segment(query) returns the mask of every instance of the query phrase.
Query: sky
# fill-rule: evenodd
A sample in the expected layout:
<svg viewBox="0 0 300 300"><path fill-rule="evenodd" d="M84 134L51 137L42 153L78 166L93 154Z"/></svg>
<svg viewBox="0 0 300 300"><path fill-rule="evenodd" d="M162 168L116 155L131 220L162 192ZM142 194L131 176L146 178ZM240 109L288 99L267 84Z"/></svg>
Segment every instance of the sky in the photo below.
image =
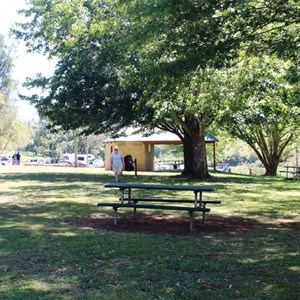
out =
<svg viewBox="0 0 300 300"><path fill-rule="evenodd" d="M26 0L0 0L1 7L0 12L0 34L5 36L5 44L14 45L14 51L12 55L15 67L13 74L13 78L18 81L18 92L27 95L31 92L22 87L22 83L26 81L26 77L33 77L37 73L41 73L45 75L51 75L54 69L54 64L48 61L45 57L40 54L32 54L26 53L26 48L21 41L17 41L10 37L9 34L10 29L14 22L22 21L22 17L17 14L17 10L26 7ZM17 104L19 114L21 119L25 121L29 121L33 119L38 119L36 109L26 101L18 101Z"/></svg>

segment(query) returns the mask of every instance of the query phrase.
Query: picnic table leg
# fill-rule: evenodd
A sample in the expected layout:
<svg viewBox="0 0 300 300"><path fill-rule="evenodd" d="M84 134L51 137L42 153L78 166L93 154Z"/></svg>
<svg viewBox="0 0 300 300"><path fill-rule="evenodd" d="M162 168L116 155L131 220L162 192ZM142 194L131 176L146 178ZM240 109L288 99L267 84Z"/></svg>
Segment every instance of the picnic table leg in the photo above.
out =
<svg viewBox="0 0 300 300"><path fill-rule="evenodd" d="M114 211L114 224L116 227L117 223L117 209L115 206Z"/></svg>
<svg viewBox="0 0 300 300"><path fill-rule="evenodd" d="M131 188L129 188L128 191L128 202L130 205L131 201Z"/></svg>
<svg viewBox="0 0 300 300"><path fill-rule="evenodd" d="M202 221L204 224L205 220L205 210L203 210L202 217ZM206 204L204 204L203 207L205 209Z"/></svg>
<svg viewBox="0 0 300 300"><path fill-rule="evenodd" d="M199 191L199 200L198 197L198 191L194 191L195 197L195 207L197 207L199 203L199 207L202 207L202 191Z"/></svg>
<svg viewBox="0 0 300 300"><path fill-rule="evenodd" d="M194 204L196 208L198 204L198 192L196 191L194 191L194 196L195 194L194 200L195 198L195 203Z"/></svg>
<svg viewBox="0 0 300 300"><path fill-rule="evenodd" d="M120 188L121 192L121 196L120 198L122 205L124 202L124 189Z"/></svg>
<svg viewBox="0 0 300 300"><path fill-rule="evenodd" d="M190 232L194 231L193 230L193 212L191 211L189 211L190 223Z"/></svg>

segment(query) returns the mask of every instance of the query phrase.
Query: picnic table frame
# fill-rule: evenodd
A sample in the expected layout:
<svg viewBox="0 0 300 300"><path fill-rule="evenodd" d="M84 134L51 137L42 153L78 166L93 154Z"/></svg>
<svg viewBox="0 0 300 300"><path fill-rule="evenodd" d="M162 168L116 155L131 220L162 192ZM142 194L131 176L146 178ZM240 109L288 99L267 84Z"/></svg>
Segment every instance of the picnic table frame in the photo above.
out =
<svg viewBox="0 0 300 300"><path fill-rule="evenodd" d="M285 166L286 170L282 171L280 171L280 173L284 173L285 175L285 179L292 179L297 180L295 179L300 179L300 166L287 166L289 165Z"/></svg>
<svg viewBox="0 0 300 300"><path fill-rule="evenodd" d="M142 184L120 183L110 183L103 186L106 188L119 188L120 192L121 192L120 199L121 203L123 204L125 199L130 203L132 199L132 189L136 189L157 190L180 191L190 191L194 192L194 201L195 207L200 206L202 206L202 194L204 191L207 192L211 192L216 190L216 187L212 186L194 186L168 185L146 184ZM127 189L127 198L125 198L125 192Z"/></svg>
<svg viewBox="0 0 300 300"><path fill-rule="evenodd" d="M169 185L147 184L125 183L116 182L103 185L106 188L118 188L120 191L119 203L108 203L104 202L98 203L98 206L109 206L113 208L115 213L114 216L114 225L117 225L117 212L118 208L133 208L135 214L137 208L148 209L157 209L183 211L187 211L190 216L190 231L194 230L193 229L193 212L202 212L203 216L203 222L205 217L205 212L209 212L211 210L205 207L207 203L218 204L222 201L212 200L202 200L202 192L212 192L216 190L216 187L212 186L193 186ZM194 194L194 199L192 200L169 199L149 198L136 198L132 197L132 189L160 190L173 191L192 191ZM172 203L172 205L142 204L137 203L139 202L163 202ZM188 203L195 204L192 206L174 206L174 203Z"/></svg>

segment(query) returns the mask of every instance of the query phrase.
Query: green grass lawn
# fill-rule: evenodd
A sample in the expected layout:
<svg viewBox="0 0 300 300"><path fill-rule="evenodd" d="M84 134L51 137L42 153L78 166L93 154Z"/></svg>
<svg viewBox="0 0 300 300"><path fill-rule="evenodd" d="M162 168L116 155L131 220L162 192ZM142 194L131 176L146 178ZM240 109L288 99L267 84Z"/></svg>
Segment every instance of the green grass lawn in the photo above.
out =
<svg viewBox="0 0 300 300"><path fill-rule="evenodd" d="M188 232L188 215L184 212L148 211L144 213L178 216L187 218L187 236L177 236L164 233L163 227L160 234L149 234L122 232L74 226L65 221L80 218L100 218L108 214L113 222L112 208L97 208L98 201L117 201L120 192L103 188L104 184L113 181L112 173L98 169L80 168L36 167L15 166L0 168L0 299L209 299L300 299L299 216L300 181L288 181L278 177L254 177L232 174L213 174L213 182L200 183L183 179L177 173L141 172L136 178L133 173L125 172L122 182L193 185L204 184L217 186L217 192L204 194L206 199L217 199L222 201L221 205L212 207L207 216L210 222L237 218L255 224L253 228L236 232L216 231L201 231L200 221L193 235ZM191 198L191 192L187 192L145 191L140 190L140 195L152 197L166 197Z"/></svg>

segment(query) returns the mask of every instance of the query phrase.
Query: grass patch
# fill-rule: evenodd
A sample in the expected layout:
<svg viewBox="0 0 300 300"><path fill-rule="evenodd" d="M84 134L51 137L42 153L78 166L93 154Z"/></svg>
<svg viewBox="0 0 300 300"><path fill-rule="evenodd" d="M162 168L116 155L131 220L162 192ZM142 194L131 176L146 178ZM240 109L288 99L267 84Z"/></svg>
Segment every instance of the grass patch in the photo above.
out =
<svg viewBox="0 0 300 300"><path fill-rule="evenodd" d="M118 191L103 188L104 184L114 180L111 172L89 168L30 167L0 167L0 299L299 299L299 204L300 186L299 181L286 181L279 177L252 177L244 175L212 173L214 181L203 184L218 186L217 193L204 193L205 199L218 199L222 201L221 206L211 206L211 212L207 215L208 223L202 227L200 222L195 233L188 235L188 218L186 213L160 211L151 213L165 218L167 213L179 218L185 218L187 235L168 234L163 228L156 234L111 231L107 229L72 225L69 220L86 219L100 219L108 215L112 222L112 210L96 207L98 201L114 201L120 196ZM136 177L131 172L124 172L123 182L194 185L200 182L189 181L173 173L142 172ZM171 192L165 195L166 191L139 191L140 196L191 198L191 192ZM241 231L223 229L234 220L251 222L253 226ZM120 222L127 212L120 213ZM214 230L214 221L220 230ZM142 222L135 226L144 226Z"/></svg>

